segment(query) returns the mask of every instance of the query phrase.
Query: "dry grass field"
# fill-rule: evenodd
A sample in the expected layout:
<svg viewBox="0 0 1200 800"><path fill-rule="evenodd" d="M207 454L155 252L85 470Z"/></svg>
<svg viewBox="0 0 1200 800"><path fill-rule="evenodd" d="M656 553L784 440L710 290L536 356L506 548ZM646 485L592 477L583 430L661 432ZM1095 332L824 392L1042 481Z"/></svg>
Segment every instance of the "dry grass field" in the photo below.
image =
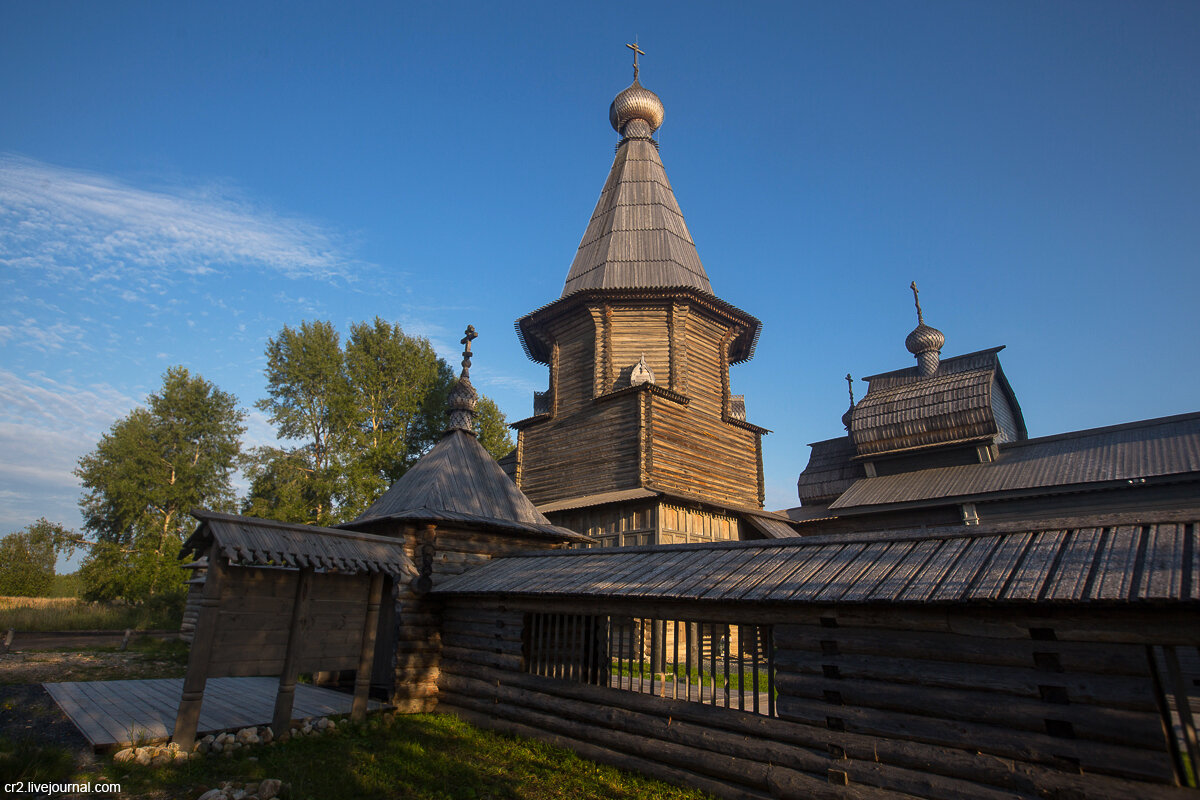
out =
<svg viewBox="0 0 1200 800"><path fill-rule="evenodd" d="M178 628L179 615L168 608L89 602L74 597L58 598L0 597L0 632L12 629L18 631L53 631L120 630L128 628L139 630Z"/></svg>

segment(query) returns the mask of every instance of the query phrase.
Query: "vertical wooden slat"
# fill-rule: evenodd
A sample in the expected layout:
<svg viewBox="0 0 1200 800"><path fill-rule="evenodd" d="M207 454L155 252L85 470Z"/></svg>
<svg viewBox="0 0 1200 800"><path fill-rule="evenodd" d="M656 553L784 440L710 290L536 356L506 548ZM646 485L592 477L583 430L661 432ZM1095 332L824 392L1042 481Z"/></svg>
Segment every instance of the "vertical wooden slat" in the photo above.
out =
<svg viewBox="0 0 1200 800"><path fill-rule="evenodd" d="M1179 716L1183 734L1183 743L1193 769L1192 774L1193 786L1196 782L1195 770L1200 763L1200 749L1197 745L1197 737L1195 724L1191 709L1187 684L1183 676L1175 646L1165 646L1163 650L1168 674L1172 684L1176 709Z"/></svg>
<svg viewBox="0 0 1200 800"><path fill-rule="evenodd" d="M678 700L679 677L678 670L679 638L680 622L677 620L673 620L673 643L672 666L673 698Z"/></svg>
<svg viewBox="0 0 1200 800"><path fill-rule="evenodd" d="M753 670L753 689L754 693L753 710L755 714L761 713L758 686L759 682L760 658L760 652L763 640L762 638L763 626L759 625L753 626L755 638L755 643L752 660Z"/></svg>
<svg viewBox="0 0 1200 800"><path fill-rule="evenodd" d="M773 627L768 626L766 639L767 659L767 691L768 715L772 717L777 716L776 711L774 681L775 676L774 657L775 648L774 644Z"/></svg>
<svg viewBox="0 0 1200 800"><path fill-rule="evenodd" d="M727 625L724 628L726 632L723 650L723 670L724 704L726 708L730 708L730 691L731 687L730 674L730 652L732 643L731 638L732 627Z"/></svg>
<svg viewBox="0 0 1200 800"><path fill-rule="evenodd" d="M355 679L354 697L351 714L352 720L361 721L366 717L371 675L371 668L374 661L376 632L378 625L384 578L383 573L373 573L369 582L367 611L362 634L359 663Z"/></svg>
<svg viewBox="0 0 1200 800"><path fill-rule="evenodd" d="M304 641L304 633L308 625L308 604L313 576L313 568L304 568L299 571L293 604L283 669L279 681L272 722L272 730L275 736L279 736L289 729L299 666L299 653Z"/></svg>
<svg viewBox="0 0 1200 800"><path fill-rule="evenodd" d="M717 672L716 631L716 624L709 624L709 648L710 674L712 685L711 701L713 706L718 705L717 688Z"/></svg>
<svg viewBox="0 0 1200 800"><path fill-rule="evenodd" d="M201 598L198 603L199 608L182 691L173 731L173 739L184 752L190 753L194 745L213 646L217 631L220 591L223 575L228 566L223 564L215 537L208 554L208 569Z"/></svg>
<svg viewBox="0 0 1200 800"><path fill-rule="evenodd" d="M745 646L745 640L742 635L743 631L741 625L730 625L730 645L733 646L733 632L735 629L738 633L738 709L745 711L745 657L746 653Z"/></svg>
<svg viewBox="0 0 1200 800"><path fill-rule="evenodd" d="M659 641L658 630L660 624L658 620L650 620L650 656L649 660L650 676L650 694L657 695L656 686L657 671L659 664Z"/></svg>

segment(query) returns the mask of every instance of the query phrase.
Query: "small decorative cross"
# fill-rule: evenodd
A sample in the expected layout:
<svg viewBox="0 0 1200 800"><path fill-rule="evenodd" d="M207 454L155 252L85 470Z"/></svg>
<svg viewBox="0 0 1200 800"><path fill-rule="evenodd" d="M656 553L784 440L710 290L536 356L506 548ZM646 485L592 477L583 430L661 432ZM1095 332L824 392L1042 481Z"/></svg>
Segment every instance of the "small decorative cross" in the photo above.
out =
<svg viewBox="0 0 1200 800"><path fill-rule="evenodd" d="M472 325L468 325L465 332L465 336L460 341L465 347L462 364L464 371L468 371L471 365L471 342L479 336Z"/></svg>
<svg viewBox="0 0 1200 800"><path fill-rule="evenodd" d="M850 406L853 407L854 406L853 383L852 375L848 372L845 378L848 384L849 397L850 401Z"/></svg>
<svg viewBox="0 0 1200 800"><path fill-rule="evenodd" d="M919 293L914 280L910 285L910 287L913 293L918 316L918 325L924 325L921 307L919 301Z"/></svg>
<svg viewBox="0 0 1200 800"><path fill-rule="evenodd" d="M635 43L631 44L626 44L626 46L634 51L634 60L633 64L634 70L634 80L638 80L639 70L638 55L643 55L647 54L638 47L636 36L635 39Z"/></svg>

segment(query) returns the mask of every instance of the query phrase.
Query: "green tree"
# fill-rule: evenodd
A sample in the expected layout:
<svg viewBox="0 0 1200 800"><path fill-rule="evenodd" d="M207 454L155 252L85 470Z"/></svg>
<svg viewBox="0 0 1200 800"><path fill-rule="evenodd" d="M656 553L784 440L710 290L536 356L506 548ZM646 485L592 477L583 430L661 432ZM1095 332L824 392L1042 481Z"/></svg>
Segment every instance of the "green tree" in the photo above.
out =
<svg viewBox="0 0 1200 800"><path fill-rule="evenodd" d="M494 401L482 395L478 401L474 423L474 427L478 440L488 453L498 460L508 454L515 447L504 415Z"/></svg>
<svg viewBox="0 0 1200 800"><path fill-rule="evenodd" d="M240 442L245 414L237 408L236 398L182 367L171 367L164 376L161 390L147 397L148 408L135 410L112 426L92 452L82 457L75 472L86 492L80 503L86 530L96 538L80 570L86 598L143 600L157 593L182 593L184 573L176 558L181 543L193 525L186 512L196 506L231 510L235 501L231 478L240 458Z"/></svg>
<svg viewBox="0 0 1200 800"><path fill-rule="evenodd" d="M448 369L425 338L409 336L400 327L377 318L371 323L352 324L345 349L345 370L349 401L345 423L345 480L341 497L343 518L357 516L396 480L437 440L430 417L445 410L433 408L438 398L444 398L449 376Z"/></svg>
<svg viewBox="0 0 1200 800"><path fill-rule="evenodd" d="M246 472L252 488L243 507L246 513L288 521L327 524L354 519L439 440L446 427L446 401L456 376L447 363L436 355L428 340L405 333L399 325L379 319L353 324L343 347L329 322L303 322L297 330L286 326L267 346L268 397L256 404L270 415L281 439L300 442L292 448L276 447L256 449ZM513 447L502 414L490 399L481 398L477 428L488 451L501 457Z"/></svg>
<svg viewBox="0 0 1200 800"><path fill-rule="evenodd" d="M296 330L285 325L279 335L267 341L267 397L255 403L256 407L267 412L281 439L298 440L302 445L287 451L288 463L271 465L279 459L273 448L256 454L257 469L277 472L285 466L297 469L307 477L305 491L299 495L308 499L303 517L290 520L324 525L334 521L334 500L342 472L335 459L343 447L349 399L339 335L330 322L305 322ZM250 503L256 505L257 497L252 491Z"/></svg>
<svg viewBox="0 0 1200 800"><path fill-rule="evenodd" d="M20 531L9 534L0 539L0 595L35 597L48 596L54 582L56 558L61 553L70 553L74 548L78 539L77 535L60 525L41 518Z"/></svg>
<svg viewBox="0 0 1200 800"><path fill-rule="evenodd" d="M312 479L313 470L308 448L298 447L290 450L276 447L257 447L247 456L245 473L250 482L249 493L242 507L243 513L258 517L288 522L318 522L319 509L328 510L331 506L331 495L327 492L317 493L318 482Z"/></svg>

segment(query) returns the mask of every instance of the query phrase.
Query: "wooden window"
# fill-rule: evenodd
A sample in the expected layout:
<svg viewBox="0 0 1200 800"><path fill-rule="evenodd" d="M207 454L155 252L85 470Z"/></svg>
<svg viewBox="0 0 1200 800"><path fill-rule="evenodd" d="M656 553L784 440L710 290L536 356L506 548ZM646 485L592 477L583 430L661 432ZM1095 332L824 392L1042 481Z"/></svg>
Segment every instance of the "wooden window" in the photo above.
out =
<svg viewBox="0 0 1200 800"><path fill-rule="evenodd" d="M771 626L741 623L724 623L648 617L527 613L523 637L525 671L542 676L724 707L775 717L774 650Z"/></svg>

